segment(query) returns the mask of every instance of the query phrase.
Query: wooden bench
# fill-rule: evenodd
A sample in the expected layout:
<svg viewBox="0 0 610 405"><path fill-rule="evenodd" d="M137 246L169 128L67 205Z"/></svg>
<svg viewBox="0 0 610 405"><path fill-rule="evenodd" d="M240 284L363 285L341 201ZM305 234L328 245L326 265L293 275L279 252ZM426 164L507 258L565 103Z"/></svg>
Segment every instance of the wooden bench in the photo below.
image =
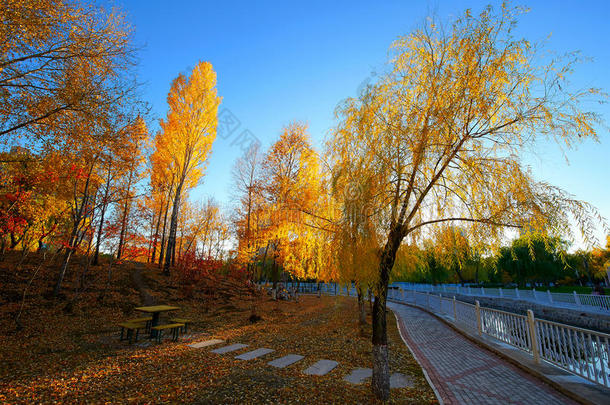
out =
<svg viewBox="0 0 610 405"><path fill-rule="evenodd" d="M188 324L192 323L192 320L188 319L180 318L174 318L170 319L170 322L179 323L183 323L184 325L184 326L181 331L184 333L186 333L187 332Z"/></svg>
<svg viewBox="0 0 610 405"><path fill-rule="evenodd" d="M133 337L133 332L136 331L135 340L137 342L140 329L146 329L146 324L143 322L136 323L132 322L125 322L117 324L121 327L121 332L120 341L128 339L131 345ZM125 338L124 336L125 329L127 331L127 335Z"/></svg>
<svg viewBox="0 0 610 405"><path fill-rule="evenodd" d="M173 324L159 325L155 326L151 328L152 330L156 331L156 339L159 344L161 342L162 334L163 330L171 329L172 333L172 339L173 341L177 341L181 328L185 326L185 324L181 323L171 323Z"/></svg>
<svg viewBox="0 0 610 405"><path fill-rule="evenodd" d="M125 322L130 323L145 323L146 327L146 332L150 332L150 328L152 325L152 317L140 317L142 318L137 318L128 320Z"/></svg>

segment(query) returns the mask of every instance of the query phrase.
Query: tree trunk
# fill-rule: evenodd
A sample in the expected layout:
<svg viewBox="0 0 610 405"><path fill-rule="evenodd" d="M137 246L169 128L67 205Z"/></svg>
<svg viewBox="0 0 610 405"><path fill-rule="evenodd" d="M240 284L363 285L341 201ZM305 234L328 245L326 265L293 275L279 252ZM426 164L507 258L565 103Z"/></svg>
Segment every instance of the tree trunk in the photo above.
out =
<svg viewBox="0 0 610 405"><path fill-rule="evenodd" d="M129 173L128 182L126 186L125 195L125 200L123 209L123 213L121 223L121 227L119 243L117 251L117 259L120 259L124 251L125 237L127 226L127 219L129 211L131 204L131 200L130 191L133 179L134 173L132 169Z"/></svg>
<svg viewBox="0 0 610 405"><path fill-rule="evenodd" d="M61 287L70 259L74 249L68 248L65 253L63 261L53 292L53 296L57 297L60 291Z"/></svg>
<svg viewBox="0 0 610 405"><path fill-rule="evenodd" d="M109 164L107 172L106 183L104 193L103 202L102 200L100 223L98 230L97 236L95 253L94 254L93 265L99 265L99 253L101 242L101 236L103 228L105 212L107 208L107 201L109 192L111 177L111 161Z"/></svg>
<svg viewBox="0 0 610 405"><path fill-rule="evenodd" d="M94 254L92 265L98 265L99 263L99 254L101 242L101 237L103 229L104 219L107 204L104 202L101 208L100 219L100 223L98 229L96 241L96 246Z"/></svg>
<svg viewBox="0 0 610 405"><path fill-rule="evenodd" d="M359 321L359 325L362 327L366 325L366 318L365 303L365 299L363 294L363 290L358 285L357 290L358 305Z"/></svg>
<svg viewBox="0 0 610 405"><path fill-rule="evenodd" d="M372 337L373 353L373 362L372 391L377 398L384 401L388 401L390 394L390 383L387 340L386 305L389 277L395 261L396 253L403 237L398 229L393 229L388 236L388 240L382 252L380 260L379 274L372 314L373 322L373 333Z"/></svg>
<svg viewBox="0 0 610 405"><path fill-rule="evenodd" d="M461 286L464 286L465 282L465 279L464 279L460 269L457 266L453 268L455 272L458 277L459 282Z"/></svg>
<svg viewBox="0 0 610 405"><path fill-rule="evenodd" d="M175 246L177 227L179 208L180 202L180 198L183 181L178 184L175 195L170 222L170 226L166 251L165 263L164 265L163 272L166 276L170 274L170 267L172 263L175 250Z"/></svg>
<svg viewBox="0 0 610 405"><path fill-rule="evenodd" d="M165 211L164 215L163 224L162 237L159 256L159 266L160 268L163 262L165 252L166 232L167 218L169 207L169 194L167 203L165 207Z"/></svg>

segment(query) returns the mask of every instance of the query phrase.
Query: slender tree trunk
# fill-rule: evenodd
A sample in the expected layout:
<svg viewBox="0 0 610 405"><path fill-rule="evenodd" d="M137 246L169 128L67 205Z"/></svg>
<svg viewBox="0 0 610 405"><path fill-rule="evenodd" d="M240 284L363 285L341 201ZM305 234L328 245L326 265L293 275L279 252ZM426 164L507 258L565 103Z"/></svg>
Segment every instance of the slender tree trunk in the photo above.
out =
<svg viewBox="0 0 610 405"><path fill-rule="evenodd" d="M134 175L134 171L132 169L129 173L128 181L125 192L125 199L121 223L121 228L118 248L117 251L117 259L120 259L124 251L125 236L127 227L127 218L129 213L130 205L131 207L130 191Z"/></svg>
<svg viewBox="0 0 610 405"><path fill-rule="evenodd" d="M166 251L165 263L164 265L163 272L166 276L170 274L170 267L172 263L175 250L175 246L177 227L179 209L180 201L181 191L183 184L183 179L178 185L175 195L170 223L170 226Z"/></svg>
<svg viewBox="0 0 610 405"><path fill-rule="evenodd" d="M359 285L357 288L358 310L359 316L359 325L362 327L366 325L366 321L365 300L363 290Z"/></svg>
<svg viewBox="0 0 610 405"><path fill-rule="evenodd" d="M182 227L181 232L181 236L179 245L178 250L178 260L180 260L182 258L183 250L184 230Z"/></svg>
<svg viewBox="0 0 610 405"><path fill-rule="evenodd" d="M11 232L10 235L11 242L10 244L10 248L8 249L13 250L15 248L19 241L19 240L16 239L15 234Z"/></svg>
<svg viewBox="0 0 610 405"><path fill-rule="evenodd" d="M96 246L93 260L92 265L98 265L99 263L99 254L102 237L102 233L103 229L105 213L107 206L108 205L104 202L101 208L100 219L100 221L97 234L96 242ZM106 189L105 198L106 200L107 195L107 191Z"/></svg>
<svg viewBox="0 0 610 405"><path fill-rule="evenodd" d="M166 205L165 210L163 224L162 238L161 243L159 257L159 267L162 267L165 252L166 240L166 231L167 219L169 207L169 198L170 196L168 194L168 201Z"/></svg>
<svg viewBox="0 0 610 405"><path fill-rule="evenodd" d="M463 287L465 283L465 281L462 274L460 268L456 266L454 269L455 272L458 277L459 282Z"/></svg>
<svg viewBox="0 0 610 405"><path fill-rule="evenodd" d="M57 296L59 294L64 277L68 267L69 262L73 252L73 249L69 248L67 248L64 257L53 292L53 296Z"/></svg>
<svg viewBox="0 0 610 405"><path fill-rule="evenodd" d="M269 247L269 242L267 242L264 253L261 265L261 275L265 273L265 265L268 251Z"/></svg>
<svg viewBox="0 0 610 405"><path fill-rule="evenodd" d="M153 242L151 258L150 262L155 264L156 251L158 238L161 219L163 211L163 203L162 201L159 211L157 223L154 236L153 238Z"/></svg>
<svg viewBox="0 0 610 405"><path fill-rule="evenodd" d="M389 400L390 392L389 364L387 340L386 305L389 277L395 261L396 253L403 237L398 229L391 230L386 244L380 257L379 278L373 308L372 319L373 317L373 333L372 337L373 353L373 364L372 387L373 392L378 399L385 401Z"/></svg>
<svg viewBox="0 0 610 405"><path fill-rule="evenodd" d="M103 226L104 222L104 218L107 207L107 201L110 187L111 171L111 163L109 163L107 174L103 200L102 203L100 217L100 222L97 234L96 243L95 253L94 254L93 265L99 265L99 254L102 236Z"/></svg>

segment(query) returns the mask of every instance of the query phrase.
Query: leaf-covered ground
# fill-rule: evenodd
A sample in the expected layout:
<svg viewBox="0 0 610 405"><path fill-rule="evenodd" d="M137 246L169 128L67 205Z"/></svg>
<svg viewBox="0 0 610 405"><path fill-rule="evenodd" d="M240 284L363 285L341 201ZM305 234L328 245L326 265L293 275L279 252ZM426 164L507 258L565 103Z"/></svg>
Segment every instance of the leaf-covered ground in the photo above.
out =
<svg viewBox="0 0 610 405"><path fill-rule="evenodd" d="M155 285L160 303L175 304L182 308L179 314L195 320L192 330L196 340L204 340L210 337L223 339L230 343L247 343L249 348L232 354L219 355L211 353L209 349L194 349L187 346L188 341L173 343L169 341L144 347L119 343L116 322L139 315L132 308L140 304L140 295L130 284L128 275L119 276L102 302L84 295L70 312L58 310L56 301L31 298L24 314L24 329L15 331L12 318L20 305L18 301L3 300L0 322L0 403L66 403L101 402L168 403L375 403L368 384L354 386L341 380L354 368L371 366L370 326L361 332L357 324L355 300L347 298L304 296L299 303L272 300L263 295L253 300L237 296L222 300L205 300L180 297L177 287L168 281L156 283L153 268L147 271L149 286ZM436 399L421 370L399 337L393 315L388 313L389 338L392 372L401 372L412 377L416 388L392 390L392 403L436 403ZM338 360L339 366L325 376L309 376L301 373L304 369L320 359ZM285 369L276 369L265 364L270 360L291 353L304 355L305 359ZM260 347L273 348L276 352L252 361L236 361L233 355ZM249 320L253 306L263 319L252 324Z"/></svg>

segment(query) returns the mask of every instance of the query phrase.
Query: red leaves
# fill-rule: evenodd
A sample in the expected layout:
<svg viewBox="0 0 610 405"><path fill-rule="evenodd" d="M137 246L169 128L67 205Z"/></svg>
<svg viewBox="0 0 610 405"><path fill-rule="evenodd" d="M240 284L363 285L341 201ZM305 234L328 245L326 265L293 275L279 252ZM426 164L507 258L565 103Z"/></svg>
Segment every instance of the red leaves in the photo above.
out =
<svg viewBox="0 0 610 405"><path fill-rule="evenodd" d="M19 215L13 215L9 212L3 211L5 212L0 212L0 233L4 235L10 233L18 233L22 232L27 225L27 220Z"/></svg>
<svg viewBox="0 0 610 405"><path fill-rule="evenodd" d="M222 267L223 263L219 260L215 260L210 257L197 257L193 252L187 252L180 257L177 264L177 271L183 281L196 283L202 279L208 277L213 273L218 272Z"/></svg>

